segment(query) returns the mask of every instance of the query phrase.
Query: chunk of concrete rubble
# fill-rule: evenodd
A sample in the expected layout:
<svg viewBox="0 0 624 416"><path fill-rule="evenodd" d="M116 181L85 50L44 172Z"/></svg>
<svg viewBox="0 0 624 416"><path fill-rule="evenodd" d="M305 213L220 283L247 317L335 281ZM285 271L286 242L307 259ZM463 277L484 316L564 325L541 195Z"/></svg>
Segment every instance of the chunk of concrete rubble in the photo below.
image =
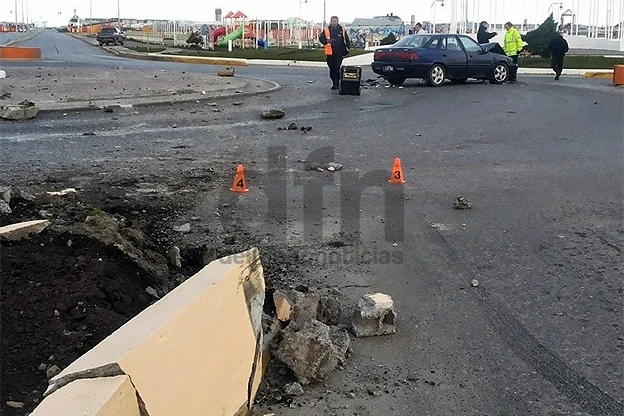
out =
<svg viewBox="0 0 624 416"><path fill-rule="evenodd" d="M173 226L173 230L177 232L186 233L190 232L191 231L191 227L190 223L185 223L185 224L178 226Z"/></svg>
<svg viewBox="0 0 624 416"><path fill-rule="evenodd" d="M172 248L168 250L167 254L167 258L169 265L176 268L180 268L182 267L180 250L177 246L173 246Z"/></svg>
<svg viewBox="0 0 624 416"><path fill-rule="evenodd" d="M65 196L69 194L76 193L77 193L77 190L74 188L67 188L60 191L48 191L47 194L51 196Z"/></svg>
<svg viewBox="0 0 624 416"><path fill-rule="evenodd" d="M20 199L27 202L31 202L35 200L36 198L35 196L23 190L21 190L18 194L19 199Z"/></svg>
<svg viewBox="0 0 624 416"><path fill-rule="evenodd" d="M25 403L24 402L12 401L6 401L6 403L7 407L16 409L20 409L24 407L25 405Z"/></svg>
<svg viewBox="0 0 624 416"><path fill-rule="evenodd" d="M7 202L3 201L0 201L0 214L4 214L7 215L12 214L12 210Z"/></svg>
<svg viewBox="0 0 624 416"><path fill-rule="evenodd" d="M289 383L284 386L283 390L286 395L293 396L301 396L305 393L301 384L297 382L291 382L293 383Z"/></svg>
<svg viewBox="0 0 624 416"><path fill-rule="evenodd" d="M273 298L274 304L276 308L276 315L279 320L285 322L290 320L293 306L293 302L290 298L286 293L279 290L276 290L273 294Z"/></svg>
<svg viewBox="0 0 624 416"><path fill-rule="evenodd" d="M51 223L47 220L35 220L33 221L23 222L0 227L0 239L15 241L23 240L32 234L39 234Z"/></svg>
<svg viewBox="0 0 624 416"><path fill-rule="evenodd" d="M46 369L46 375L48 379L50 379L55 376L59 374L61 371L61 369L56 365L52 365Z"/></svg>
<svg viewBox="0 0 624 416"><path fill-rule="evenodd" d="M285 112L281 111L282 110L270 109L272 110L267 110L262 112L260 116L263 119L280 119L286 116Z"/></svg>
<svg viewBox="0 0 624 416"><path fill-rule="evenodd" d="M298 290L286 291L276 290L273 295L274 302L276 307L276 314L279 320L284 322L294 320L301 324L312 319L316 319L320 297L318 293L312 292L303 292Z"/></svg>
<svg viewBox="0 0 624 416"><path fill-rule="evenodd" d="M392 334L396 333L396 314L394 310L394 303L392 297L388 295L379 293L364 295L359 301L357 309L354 313L352 319L352 329L357 337L375 336Z"/></svg>
<svg viewBox="0 0 624 416"><path fill-rule="evenodd" d="M12 187L4 186L0 186L0 200L8 204L12 201L11 200L13 194L11 188Z"/></svg>
<svg viewBox="0 0 624 416"><path fill-rule="evenodd" d="M157 299L160 298L160 297L157 292L153 287L149 286L148 286L145 291L150 295Z"/></svg>
<svg viewBox="0 0 624 416"><path fill-rule="evenodd" d="M0 107L0 118L7 120L19 121L22 120L29 120L35 118L39 112L39 108L33 103L28 101L24 101L16 105L8 105Z"/></svg>
<svg viewBox="0 0 624 416"><path fill-rule="evenodd" d="M341 305L338 299L332 296L325 295L320 297L317 312L317 320L318 320L328 325L336 325L339 323L341 315Z"/></svg>
<svg viewBox="0 0 624 416"><path fill-rule="evenodd" d="M282 332L282 339L275 352L276 357L290 368L296 376L298 382L304 385L323 380L340 365L344 364L345 354L350 344L350 338L344 329L332 328L314 318L301 325L290 325ZM333 340L337 340L340 344L336 345Z"/></svg>
<svg viewBox="0 0 624 416"><path fill-rule="evenodd" d="M218 71L217 75L221 77L232 77L235 75L235 71L233 67L227 67Z"/></svg>
<svg viewBox="0 0 624 416"><path fill-rule="evenodd" d="M7 75L5 70L0 70L0 79L4 79L8 76Z"/></svg>
<svg viewBox="0 0 624 416"><path fill-rule="evenodd" d="M334 162L331 162L327 164L326 163L325 168L326 170L332 172L336 171L340 171L342 168L343 167L342 164Z"/></svg>

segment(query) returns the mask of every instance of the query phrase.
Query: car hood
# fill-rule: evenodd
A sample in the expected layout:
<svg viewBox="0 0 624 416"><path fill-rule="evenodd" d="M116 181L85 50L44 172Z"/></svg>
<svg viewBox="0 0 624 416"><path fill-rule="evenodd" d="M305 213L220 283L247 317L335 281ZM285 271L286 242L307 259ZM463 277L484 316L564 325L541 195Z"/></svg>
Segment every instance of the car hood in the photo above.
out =
<svg viewBox="0 0 624 416"><path fill-rule="evenodd" d="M487 52L491 52L492 49L498 45L498 43L495 42L491 43L483 44L482 46Z"/></svg>

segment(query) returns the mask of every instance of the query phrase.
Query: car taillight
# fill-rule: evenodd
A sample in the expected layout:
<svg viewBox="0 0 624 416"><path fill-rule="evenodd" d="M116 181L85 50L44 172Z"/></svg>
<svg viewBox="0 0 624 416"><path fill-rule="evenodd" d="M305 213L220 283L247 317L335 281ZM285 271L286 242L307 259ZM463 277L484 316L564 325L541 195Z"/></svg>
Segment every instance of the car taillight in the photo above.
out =
<svg viewBox="0 0 624 416"><path fill-rule="evenodd" d="M419 58L419 57L418 53L414 52L408 52L407 55L406 59L409 60L418 60Z"/></svg>

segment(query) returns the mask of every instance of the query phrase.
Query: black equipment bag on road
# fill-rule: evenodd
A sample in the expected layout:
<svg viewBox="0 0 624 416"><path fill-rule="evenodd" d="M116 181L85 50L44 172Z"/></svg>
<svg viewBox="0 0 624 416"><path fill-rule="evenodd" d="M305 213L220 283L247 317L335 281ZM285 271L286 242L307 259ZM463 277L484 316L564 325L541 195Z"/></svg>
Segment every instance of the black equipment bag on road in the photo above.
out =
<svg viewBox="0 0 624 416"><path fill-rule="evenodd" d="M361 92L360 82L361 83L362 68L358 66L341 66L340 77L339 95L355 95L359 96Z"/></svg>

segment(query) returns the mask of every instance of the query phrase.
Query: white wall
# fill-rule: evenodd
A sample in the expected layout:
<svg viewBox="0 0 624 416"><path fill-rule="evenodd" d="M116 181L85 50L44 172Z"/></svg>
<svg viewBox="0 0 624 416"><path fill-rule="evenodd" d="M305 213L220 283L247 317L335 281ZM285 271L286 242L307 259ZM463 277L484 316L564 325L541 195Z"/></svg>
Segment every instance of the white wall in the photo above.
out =
<svg viewBox="0 0 624 416"><path fill-rule="evenodd" d="M616 51L624 51L624 42L619 40L599 38L589 38L585 36L574 36L566 35L565 38L568 42L570 49L598 49Z"/></svg>

